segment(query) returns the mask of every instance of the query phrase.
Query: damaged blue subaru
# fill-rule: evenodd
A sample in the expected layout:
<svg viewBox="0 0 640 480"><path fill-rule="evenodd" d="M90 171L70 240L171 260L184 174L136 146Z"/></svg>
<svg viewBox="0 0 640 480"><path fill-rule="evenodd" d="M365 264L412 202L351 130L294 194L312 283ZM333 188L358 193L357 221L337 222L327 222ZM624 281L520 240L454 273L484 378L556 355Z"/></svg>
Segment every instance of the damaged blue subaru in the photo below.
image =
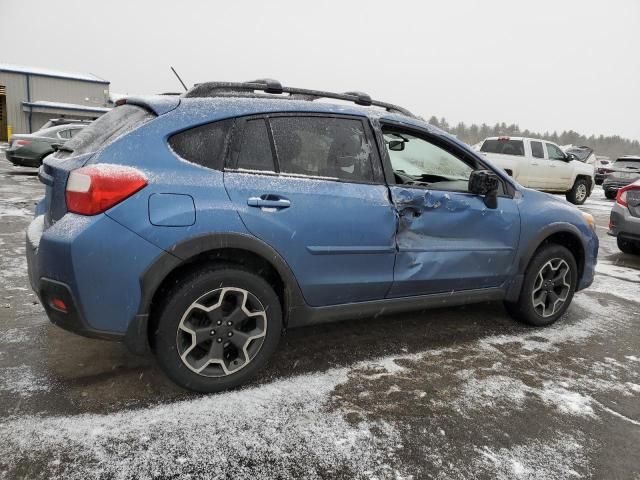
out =
<svg viewBox="0 0 640 480"><path fill-rule="evenodd" d="M274 353L284 329L320 322L487 301L502 301L513 317L536 327L552 324L566 312L575 292L592 284L598 248L593 217L550 195L526 189L454 137L427 124L402 107L375 100L362 92L335 93L282 86L279 82L268 79L244 83L202 82L183 94L127 98L48 157L38 173L47 191L26 234L30 281L52 323L84 336L124 341L134 353L154 352L163 371L177 384L194 391L213 392L240 385L254 375Z"/></svg>

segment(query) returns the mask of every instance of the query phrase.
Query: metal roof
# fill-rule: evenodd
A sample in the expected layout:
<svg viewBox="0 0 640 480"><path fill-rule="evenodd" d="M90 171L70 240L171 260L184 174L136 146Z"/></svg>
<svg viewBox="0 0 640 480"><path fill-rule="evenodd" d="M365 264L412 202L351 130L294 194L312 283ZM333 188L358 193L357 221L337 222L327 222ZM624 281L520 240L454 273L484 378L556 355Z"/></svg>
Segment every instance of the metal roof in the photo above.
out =
<svg viewBox="0 0 640 480"><path fill-rule="evenodd" d="M27 107L36 108L70 110L103 113L110 111L110 108L100 107L94 107L90 106L66 103L59 102L43 101L39 101L29 102L23 101L22 104Z"/></svg>
<svg viewBox="0 0 640 480"><path fill-rule="evenodd" d="M55 78L75 80L94 83L110 84L110 82L90 73L85 73L67 72L59 71L38 67L25 66L8 64L0 64L0 72L7 72L46 77Z"/></svg>

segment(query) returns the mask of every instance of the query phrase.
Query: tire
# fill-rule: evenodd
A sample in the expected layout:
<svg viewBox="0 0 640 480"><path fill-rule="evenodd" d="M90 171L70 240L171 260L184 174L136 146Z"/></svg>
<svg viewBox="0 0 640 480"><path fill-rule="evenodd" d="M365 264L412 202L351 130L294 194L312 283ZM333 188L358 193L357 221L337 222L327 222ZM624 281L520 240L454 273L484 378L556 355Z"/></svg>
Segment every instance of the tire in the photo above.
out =
<svg viewBox="0 0 640 480"><path fill-rule="evenodd" d="M616 198L617 192L618 191L605 190L605 196L606 198L611 200Z"/></svg>
<svg viewBox="0 0 640 480"><path fill-rule="evenodd" d="M155 351L159 365L169 378L179 385L187 389L200 392L216 392L236 387L248 381L263 367L277 348L283 325L281 304L278 297L270 285L262 278L238 266L224 264L209 266L189 273L172 289L165 294L166 301L160 306L154 338Z"/></svg>
<svg viewBox="0 0 640 480"><path fill-rule="evenodd" d="M513 318L529 325L538 327L550 325L559 319L566 311L572 300L577 283L577 265L573 254L565 247L554 244L547 244L539 249L534 255L527 268L519 298L516 302L505 302L505 306ZM560 304L552 298L550 291L543 293L547 288L547 278L549 274L559 276L565 269L565 265L567 270L563 276L551 288L558 299L564 298ZM543 273L542 281L538 276ZM552 312L547 310L553 308Z"/></svg>
<svg viewBox="0 0 640 480"><path fill-rule="evenodd" d="M619 237L617 237L617 244L619 249L624 253L629 254L640 255L640 242L636 242L628 240L622 239Z"/></svg>
<svg viewBox="0 0 640 480"><path fill-rule="evenodd" d="M580 205L584 204L590 193L589 188L590 186L586 179L578 178L574 183L573 187L566 194L566 199L571 203L576 205Z"/></svg>

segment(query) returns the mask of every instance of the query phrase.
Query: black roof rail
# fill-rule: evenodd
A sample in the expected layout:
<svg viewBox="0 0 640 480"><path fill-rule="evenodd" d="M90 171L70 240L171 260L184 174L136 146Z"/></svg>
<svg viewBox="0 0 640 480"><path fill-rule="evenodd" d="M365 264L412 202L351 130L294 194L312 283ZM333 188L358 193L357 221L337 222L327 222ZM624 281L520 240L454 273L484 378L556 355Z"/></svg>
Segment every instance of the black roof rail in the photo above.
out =
<svg viewBox="0 0 640 480"><path fill-rule="evenodd" d="M278 98L296 100L306 100L310 101L321 98L349 101L362 106L375 106L383 108L389 112L402 114L410 117L419 118L405 108L389 103L374 100L366 93L355 91L340 93L290 87L283 87L279 81L272 79L258 79L248 82L208 82L197 84L182 95L186 98L211 97L227 97ZM280 97L273 97L255 92L264 92L264 94L288 95Z"/></svg>

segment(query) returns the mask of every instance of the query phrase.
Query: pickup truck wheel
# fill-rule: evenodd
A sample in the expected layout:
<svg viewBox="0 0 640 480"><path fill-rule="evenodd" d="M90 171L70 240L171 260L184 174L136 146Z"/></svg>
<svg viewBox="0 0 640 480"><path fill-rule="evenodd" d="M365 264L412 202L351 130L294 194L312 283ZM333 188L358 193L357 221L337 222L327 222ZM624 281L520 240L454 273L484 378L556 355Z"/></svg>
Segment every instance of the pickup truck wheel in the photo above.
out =
<svg viewBox="0 0 640 480"><path fill-rule="evenodd" d="M574 257L568 249L562 246L554 244L549 244L539 249L534 256L527 269L519 299L515 302L505 302L505 306L512 317L524 323L534 326L544 326L552 324L563 315L571 303L577 283L577 265Z"/></svg>
<svg viewBox="0 0 640 480"><path fill-rule="evenodd" d="M566 199L571 203L577 205L583 205L589 195L589 185L585 179L577 178L571 190L566 193Z"/></svg>
<svg viewBox="0 0 640 480"><path fill-rule="evenodd" d="M174 288L165 294L166 299L160 310L155 338L155 351L159 365L169 378L184 388L201 392L215 392L239 386L248 380L263 367L278 345L282 329L282 312L279 299L269 284L262 278L237 266L224 264L209 266L192 272L181 279Z"/></svg>

